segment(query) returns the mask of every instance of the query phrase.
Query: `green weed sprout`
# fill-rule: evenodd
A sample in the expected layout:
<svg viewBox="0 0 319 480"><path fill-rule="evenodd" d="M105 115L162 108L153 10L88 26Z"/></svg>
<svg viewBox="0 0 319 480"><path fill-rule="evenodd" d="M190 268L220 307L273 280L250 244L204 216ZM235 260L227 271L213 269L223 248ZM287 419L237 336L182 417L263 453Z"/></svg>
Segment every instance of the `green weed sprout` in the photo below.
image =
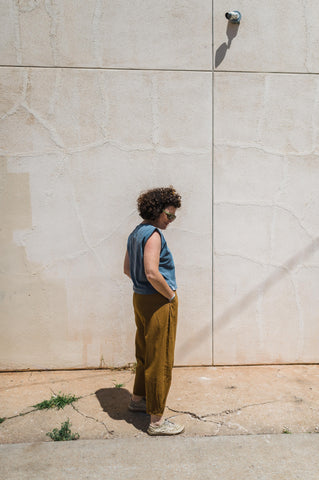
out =
<svg viewBox="0 0 319 480"><path fill-rule="evenodd" d="M70 428L71 424L69 419L66 419L68 420L61 424L61 429L55 428L50 432L47 432L46 435L50 437L53 441L67 441L76 440L80 438L80 435L77 433L72 433Z"/></svg>
<svg viewBox="0 0 319 480"><path fill-rule="evenodd" d="M59 409L57 410L62 409L67 405L71 404L79 399L81 397L75 397L75 395L65 394L61 394L61 392L60 391L58 395L53 395L49 400L45 400L33 406L36 410L42 410L54 408Z"/></svg>

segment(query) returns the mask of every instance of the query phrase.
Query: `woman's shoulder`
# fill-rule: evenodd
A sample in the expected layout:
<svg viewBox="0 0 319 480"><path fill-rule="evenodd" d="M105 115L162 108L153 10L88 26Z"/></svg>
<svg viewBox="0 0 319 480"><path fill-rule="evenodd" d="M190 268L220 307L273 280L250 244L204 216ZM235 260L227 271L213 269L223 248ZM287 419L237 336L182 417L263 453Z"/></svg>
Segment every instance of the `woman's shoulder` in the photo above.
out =
<svg viewBox="0 0 319 480"><path fill-rule="evenodd" d="M130 236L136 236L141 237L150 236L154 231L158 231L160 234L160 231L154 226L150 224L144 223L140 223L142 224L137 225L133 231L131 232Z"/></svg>

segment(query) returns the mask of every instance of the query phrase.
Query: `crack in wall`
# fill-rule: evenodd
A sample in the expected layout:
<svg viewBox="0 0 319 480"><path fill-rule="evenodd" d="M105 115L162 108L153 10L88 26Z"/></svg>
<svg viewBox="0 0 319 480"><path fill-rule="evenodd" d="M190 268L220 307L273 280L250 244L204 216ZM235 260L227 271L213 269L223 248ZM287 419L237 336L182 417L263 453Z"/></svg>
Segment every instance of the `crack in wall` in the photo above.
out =
<svg viewBox="0 0 319 480"><path fill-rule="evenodd" d="M131 145L110 140L107 133L107 128L101 128L103 140L93 142L77 147L66 148L63 140L54 127L54 119L50 121L42 118L42 115L30 108L26 100L20 104L49 134L51 140L54 144L55 150L45 152L55 154L60 148L65 155L81 152L86 153L97 147L106 145L125 152L153 152L170 155L181 154L190 156L199 155L210 155L210 149L190 149L186 147L177 147L165 148L160 146L160 125L157 77L153 75L151 93L152 119L153 123L152 138L153 145ZM59 263L73 260L83 255L94 254L102 270L105 271L105 265L96 251L97 247L106 242L117 232L121 225L116 226L114 230L104 238L94 243L89 239L90 233L85 224L85 220L81 214L80 208L81 206L76 197L76 187L71 178L72 203L80 228L82 238L85 244L85 248L66 256L62 257L34 272L34 275ZM279 209L285 210L289 215L293 216L308 237L315 240L307 230L302 221L294 212L278 204L284 188L285 178L280 186L278 194L271 205L256 204L253 206L274 208L270 230L270 251L268 264L251 259L245 256L222 252L217 252L216 255L230 255L248 260L262 266L278 268L290 275L290 265L274 265L272 261L275 243L275 225ZM50 19L50 38L52 54L55 64L59 53L57 35L60 19L56 3L45 0L45 9ZM270 77L265 76L264 83L262 114L259 119L257 142L244 146L236 144L234 148L256 148L265 151L270 151L271 146L261 146L262 136L262 130L265 121L270 82ZM101 62L101 50L102 44L97 41L100 32L101 22L101 1L96 0L92 24L93 48L97 62ZM20 64L22 60L22 50L21 46L19 12L30 12L39 5L39 0L34 2L24 3L23 9L18 2L13 3L18 11L17 15L19 31L16 37L17 52L20 48ZM61 85L61 70L57 70L53 95L49 108L49 117L54 115L56 102L59 97L59 89ZM262 335L262 307L264 291L260 285L256 314L260 327L260 339ZM315 143L316 136L315 123L315 116L318 103L317 98L312 113L313 117L312 122L313 150ZM7 152L9 156L35 157L43 154L43 152L22 153L14 154ZM11 112L6 112L7 116L16 113L18 107L14 106ZM295 158L300 156L299 152L287 154ZM298 307L297 288L293 283L296 300ZM299 331L302 327L302 319L299 317ZM307 268L303 265L298 265L295 269ZM278 156L277 152L268 154ZM305 4L303 0L304 13L305 15ZM319 268L315 265L308 268ZM307 22L304 14L305 27ZM69 168L69 177L71 173Z"/></svg>
<svg viewBox="0 0 319 480"><path fill-rule="evenodd" d="M303 231L309 238L309 239L314 240L315 238L306 228L302 223L298 216L291 210L288 208L278 204L272 203L258 203L248 202L250 203L242 202L230 202L224 201L222 202L216 202L215 201L214 206L230 206L247 207L251 207L270 208L279 209L287 213L294 218L297 222L299 226Z"/></svg>
<svg viewBox="0 0 319 480"><path fill-rule="evenodd" d="M309 52L310 50L309 45L311 44L310 40L309 27L308 29L307 15L306 15L309 8L305 3L305 0L301 0L302 12L302 18L304 26L305 49L304 56L304 60L303 62L305 70L308 74L310 72L309 67Z"/></svg>
<svg viewBox="0 0 319 480"><path fill-rule="evenodd" d="M75 188L73 183L73 179L68 162L66 162L65 170L67 171L70 181L70 185L71 187L73 208L76 214L80 227L81 234L84 242L88 248L88 249L93 255L96 259L99 266L103 274L104 275L107 270L105 265L100 256L96 251L94 247L91 246L84 226L84 222L81 216L78 204L76 200Z"/></svg>
<svg viewBox="0 0 319 480"><path fill-rule="evenodd" d="M12 108L11 108L0 117L0 121L4 120L8 117L12 116L17 113L17 112L23 103L24 102L25 102L27 91L29 80L29 76L28 71L23 71L21 72L22 80L22 91L20 97L20 99L14 104Z"/></svg>
<svg viewBox="0 0 319 480"><path fill-rule="evenodd" d="M99 72L97 77L98 87L101 99L101 104L104 110L103 119L100 123L100 126L99 126L103 140L108 142L110 141L109 134L110 109L110 103L108 93L106 88L105 90L105 82L107 86L107 82L105 80L105 76Z"/></svg>
<svg viewBox="0 0 319 480"><path fill-rule="evenodd" d="M58 102L60 91L62 87L62 70L60 69L56 69L55 72L55 77L53 91L49 101L48 116L54 117L56 106Z"/></svg>
<svg viewBox="0 0 319 480"><path fill-rule="evenodd" d="M249 143L242 142L232 142L224 138L222 142L215 141L214 147L221 147L225 148L226 147L239 149L243 150L244 149L254 149L261 152L278 157L286 156L287 157L298 157L296 158L312 156L316 153L314 145L311 150L299 151L301 150L295 151L283 151L270 148L270 147L253 142Z"/></svg>
<svg viewBox="0 0 319 480"><path fill-rule="evenodd" d="M263 262L259 260L243 255L234 253L233 252L221 251L214 250L214 255L217 256L223 257L224 256L230 257L239 258L243 260L248 261L254 264L264 267L270 267L282 269L287 273L289 272L288 268L285 268L285 266L281 264L276 264Z"/></svg>
<svg viewBox="0 0 319 480"><path fill-rule="evenodd" d="M182 155L186 156L203 155L210 155L212 150L204 149L194 149L179 147L162 147L158 146L154 147L150 145L143 145L136 146L121 144L119 142L107 139L105 140L89 143L83 146L73 147L66 147L62 145L57 145L55 141L54 142L66 155L70 155L78 153L86 153L97 148L105 146L109 146L121 151L129 153L140 152L153 152L165 155ZM30 152L26 151L10 151L0 147L0 151L3 156L16 157L26 157L24 158L34 157L52 154L53 155L57 153L57 151L48 148ZM50 128L47 122L43 126L48 130ZM33 115L32 111L29 112Z"/></svg>
<svg viewBox="0 0 319 480"><path fill-rule="evenodd" d="M51 0L45 0L44 7L45 5L45 10L49 17L50 21L50 26L49 35L51 51L54 65L57 65L59 61L59 53L57 33L58 29L60 16L59 13L58 3Z"/></svg>
<svg viewBox="0 0 319 480"><path fill-rule="evenodd" d="M40 117L39 113L32 109L25 103L23 102L20 107L24 109L49 133L49 136L52 141L59 150L63 149L64 145L64 143L62 139L52 126L51 126L49 122Z"/></svg>
<svg viewBox="0 0 319 480"><path fill-rule="evenodd" d="M14 0L11 4L13 11L12 9L14 21L15 38L14 47L16 51L17 65L22 65L22 52L21 37L21 33L19 17L19 2L18 0Z"/></svg>
<svg viewBox="0 0 319 480"><path fill-rule="evenodd" d="M102 7L100 0L96 0L95 5L92 22L92 42L94 58L98 67L102 67L103 63L102 56L102 42L100 41L101 35L100 36L101 29Z"/></svg>
<svg viewBox="0 0 319 480"><path fill-rule="evenodd" d="M319 153L319 124L318 120L319 116L319 82L317 82L314 99L314 101L312 113L312 122L313 130L312 128L314 150L318 153Z"/></svg>
<svg viewBox="0 0 319 480"><path fill-rule="evenodd" d="M288 162L285 162L283 166L282 165L281 179L278 190L273 200L273 205L276 206L280 205L279 204L280 198L281 198L283 194L284 188L287 184L287 180L288 174L287 170L288 168ZM273 208L273 213L270 231L270 246L269 261L272 262L274 249L275 239L275 228L277 217L277 212L278 212L277 208Z"/></svg>
<svg viewBox="0 0 319 480"><path fill-rule="evenodd" d="M246 259L256 264L258 264L264 267L271 266L275 268L283 268L287 274L293 289L297 312L298 324L298 336L296 357L296 361L301 359L304 348L304 330L305 324L302 310L302 306L297 287L292 274L291 269L281 264L275 265L273 261L273 257L275 238L275 226L278 210L283 210L295 219L300 227L310 239L314 240L313 236L307 230L302 223L297 215L293 211L278 204L286 185L288 184L288 162L285 162L283 167L282 176L278 191L274 199L273 203L268 205L259 203L257 204L238 202L218 202L214 205L228 205L262 207L268 207L273 209L273 212L270 231L270 241L269 262L259 262L247 257ZM265 283L260 283L257 288L258 292L258 296L256 304L256 322L258 326L259 336L259 340L261 344L261 349L264 344L264 330L262 306L267 284ZM234 256L245 258L241 255L231 254Z"/></svg>
<svg viewBox="0 0 319 480"><path fill-rule="evenodd" d="M44 264L38 269L35 265L30 272L31 275L41 275L44 271L49 270L59 264L63 263L72 262L80 258L85 255L92 253L92 248L93 250L101 246L105 242L109 241L127 221L131 217L136 214L136 209L135 209L127 215L109 234L91 245L91 249L89 246L85 249L79 250L70 254L54 259L52 262ZM30 231L24 231L26 232L21 232L21 236L19 237L21 245L25 246L26 239L33 233Z"/></svg>
<svg viewBox="0 0 319 480"><path fill-rule="evenodd" d="M263 79L264 84L263 93L261 112L259 116L257 127L257 142L260 146L262 143L262 133L265 128L264 123L264 122L266 118L267 106L269 95L269 76L265 75Z"/></svg>

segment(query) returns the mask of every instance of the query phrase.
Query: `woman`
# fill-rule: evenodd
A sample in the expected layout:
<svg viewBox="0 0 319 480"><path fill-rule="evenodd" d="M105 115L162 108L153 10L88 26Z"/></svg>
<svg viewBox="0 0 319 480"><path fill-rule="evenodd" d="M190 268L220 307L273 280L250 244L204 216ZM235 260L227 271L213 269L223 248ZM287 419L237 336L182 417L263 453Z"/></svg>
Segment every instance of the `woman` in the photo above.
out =
<svg viewBox="0 0 319 480"><path fill-rule="evenodd" d="M181 197L173 187L150 189L139 196L137 202L138 210L143 222L137 226L128 238L127 247L124 264L124 273L130 277L133 283L133 301L137 331L135 341L137 365L133 393L129 407L130 411L140 411L147 412L151 417L147 433L151 435L176 435L183 431L184 427L163 419L163 414L170 386L174 357L178 304L174 262L161 230L165 230L170 223L176 219L175 211L181 206Z"/></svg>

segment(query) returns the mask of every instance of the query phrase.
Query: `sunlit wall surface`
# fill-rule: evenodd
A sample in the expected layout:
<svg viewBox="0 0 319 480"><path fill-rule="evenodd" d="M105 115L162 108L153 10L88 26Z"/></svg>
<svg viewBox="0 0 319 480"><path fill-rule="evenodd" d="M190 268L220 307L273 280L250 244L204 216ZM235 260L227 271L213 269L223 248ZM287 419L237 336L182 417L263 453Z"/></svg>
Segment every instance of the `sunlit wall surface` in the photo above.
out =
<svg viewBox="0 0 319 480"><path fill-rule="evenodd" d="M220 364L319 362L319 312L319 156L319 12L316 0L270 1L239 0L235 2L214 1L214 60L216 70L214 74L214 271L214 362ZM221 22L225 9L234 7L242 13L242 20L239 27Z"/></svg>
<svg viewBox="0 0 319 480"><path fill-rule="evenodd" d="M0 0L1 27L0 38L1 294L0 369L102 367L123 365L134 361L134 323L130 281L121 273L127 236L139 221L135 200L141 189L172 184L183 196L183 207L165 234L176 264L180 310L175 364L188 365L318 362L319 216L319 11L314 0L270 1L261 5L258 1L186 0L55 0ZM240 26L231 24L225 19L225 12L235 8L243 14Z"/></svg>
<svg viewBox="0 0 319 480"><path fill-rule="evenodd" d="M1 267L2 297L0 363L2 369L118 366L133 362L135 326L132 305L132 285L122 272L127 236L140 219L136 210L136 198L142 189L173 184L183 197L183 206L175 223L167 231L166 238L175 258L180 301L180 317L176 361L181 364L212 364L212 70L212 6L210 1L184 0L97 0L17 1L1 0L0 63L1 110L0 114L2 243Z"/></svg>

